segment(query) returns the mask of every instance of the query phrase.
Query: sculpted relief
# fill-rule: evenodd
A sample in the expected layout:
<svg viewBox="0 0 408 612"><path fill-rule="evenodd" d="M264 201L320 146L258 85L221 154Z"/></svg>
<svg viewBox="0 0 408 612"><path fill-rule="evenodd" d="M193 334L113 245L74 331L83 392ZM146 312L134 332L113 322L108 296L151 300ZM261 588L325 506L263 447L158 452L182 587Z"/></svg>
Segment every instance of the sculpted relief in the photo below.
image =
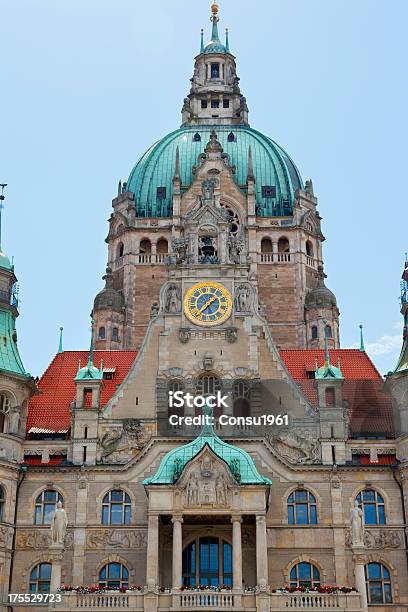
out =
<svg viewBox="0 0 408 612"><path fill-rule="evenodd" d="M193 507L207 505L221 507L229 507L231 500L231 493L233 486L231 478L227 473L225 467L220 465L207 451L194 464L190 469L183 477L183 482L180 483L179 489L182 493L183 505Z"/></svg>
<svg viewBox="0 0 408 612"><path fill-rule="evenodd" d="M28 549L39 550L49 548L53 541L51 535L51 529L33 529L29 530L18 530L16 538L16 549ZM65 532L64 541L64 549L70 549L73 545L74 537L72 531Z"/></svg>
<svg viewBox="0 0 408 612"><path fill-rule="evenodd" d="M397 530L379 529L381 530L373 529L366 529L364 531L364 539L363 544L366 549L374 550L387 549L396 549L402 547L402 539L400 534ZM350 548L353 544L353 539L352 530L348 529L346 532L346 545Z"/></svg>
<svg viewBox="0 0 408 612"><path fill-rule="evenodd" d="M88 549L103 549L107 548L122 549L134 549L145 548L147 545L147 534L146 530L118 529L107 529L93 529L88 532L86 543Z"/></svg>
<svg viewBox="0 0 408 612"><path fill-rule="evenodd" d="M137 419L126 419L120 428L111 429L105 432L100 436L98 445L97 458L98 463L107 464L125 464L143 448L150 437L146 432L141 422Z"/></svg>
<svg viewBox="0 0 408 612"><path fill-rule="evenodd" d="M321 447L319 441L309 439L299 434L295 431L282 430L276 436L266 435L268 440L281 457L294 464L305 465L317 464L321 462Z"/></svg>

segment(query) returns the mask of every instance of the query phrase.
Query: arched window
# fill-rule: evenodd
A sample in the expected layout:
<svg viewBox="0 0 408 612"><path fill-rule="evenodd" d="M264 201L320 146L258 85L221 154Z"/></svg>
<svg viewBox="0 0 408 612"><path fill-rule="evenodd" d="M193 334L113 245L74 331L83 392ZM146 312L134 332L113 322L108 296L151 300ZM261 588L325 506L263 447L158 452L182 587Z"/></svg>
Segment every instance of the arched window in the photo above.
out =
<svg viewBox="0 0 408 612"><path fill-rule="evenodd" d="M50 525L52 516L55 510L57 502L62 501L63 503L63 499L59 492L52 489L48 489L43 491L37 497L35 503L35 509L34 524L39 525Z"/></svg>
<svg viewBox="0 0 408 612"><path fill-rule="evenodd" d="M390 604L393 602L392 593L392 587L390 573L388 569L381 563L370 563L365 566L365 572L368 604Z"/></svg>
<svg viewBox="0 0 408 612"><path fill-rule="evenodd" d="M117 327L113 327L112 330L112 341L114 341L118 342L119 340L119 329Z"/></svg>
<svg viewBox="0 0 408 612"><path fill-rule="evenodd" d="M315 325L314 324L311 328L311 338L313 339L317 339L318 337L318 327Z"/></svg>
<svg viewBox="0 0 408 612"><path fill-rule="evenodd" d="M310 563L306 562L301 562L292 567L290 574L290 586L295 587L306 587L319 586L321 581L320 580L320 573L318 568L314 565Z"/></svg>
<svg viewBox="0 0 408 612"><path fill-rule="evenodd" d="M270 238L263 238L261 242L261 253L272 253L272 242Z"/></svg>
<svg viewBox="0 0 408 612"><path fill-rule="evenodd" d="M365 489L357 495L357 500L364 514L365 525L383 525L386 523L385 514L385 506L383 497L376 491L371 489Z"/></svg>
<svg viewBox="0 0 408 612"><path fill-rule="evenodd" d="M5 509L5 493L4 488L0 486L0 522L2 522L4 521Z"/></svg>
<svg viewBox="0 0 408 612"><path fill-rule="evenodd" d="M150 240L146 239L143 239L140 243L140 253L145 254L151 254L151 244Z"/></svg>
<svg viewBox="0 0 408 612"><path fill-rule="evenodd" d="M100 340L104 340L106 337L106 331L104 326L100 327L98 333L98 337Z"/></svg>
<svg viewBox="0 0 408 612"><path fill-rule="evenodd" d="M129 525L131 516L131 501L129 495L125 492L121 490L111 490L104 496L102 506L102 525Z"/></svg>
<svg viewBox="0 0 408 612"><path fill-rule="evenodd" d="M34 567L30 574L29 591L31 593L50 593L51 579L51 571L52 567L50 563L40 563Z"/></svg>
<svg viewBox="0 0 408 612"><path fill-rule="evenodd" d="M278 252L281 253L288 253L290 252L290 248L289 241L287 238L280 238L278 242Z"/></svg>
<svg viewBox="0 0 408 612"><path fill-rule="evenodd" d="M9 411L10 407L10 401L8 396L4 393L0 393L0 433L7 433L7 415Z"/></svg>
<svg viewBox="0 0 408 612"><path fill-rule="evenodd" d="M330 325L326 325L325 328L325 334L326 338L332 338L332 327Z"/></svg>
<svg viewBox="0 0 408 612"><path fill-rule="evenodd" d="M228 136L228 142L236 142L236 137L233 132L230 132Z"/></svg>
<svg viewBox="0 0 408 612"><path fill-rule="evenodd" d="M306 254L310 257L314 257L314 252L313 245L309 239L306 243Z"/></svg>
<svg viewBox="0 0 408 612"><path fill-rule="evenodd" d="M171 380L168 385L168 397L169 401L168 410L170 416L174 414L179 416L183 416L184 412L183 407L170 406L170 392L173 396L177 391L183 391L184 387L182 381L178 380Z"/></svg>
<svg viewBox="0 0 408 612"><path fill-rule="evenodd" d="M326 407L334 407L335 405L335 391L333 387L327 387L325 391L325 401Z"/></svg>
<svg viewBox="0 0 408 612"><path fill-rule="evenodd" d="M121 242L120 242L117 248L117 256L119 257L123 257L124 253L124 244Z"/></svg>
<svg viewBox="0 0 408 612"><path fill-rule="evenodd" d="M201 395L214 395L217 391L221 390L222 386L221 382L217 376L209 374L207 374L200 377L197 381L196 385L197 393Z"/></svg>
<svg viewBox="0 0 408 612"><path fill-rule="evenodd" d="M234 402L233 407L233 412L234 416L239 417L245 417L250 415L250 388L248 382L243 380L238 380L234 382L233 389L233 398Z"/></svg>
<svg viewBox="0 0 408 612"><path fill-rule="evenodd" d="M99 586L107 588L114 589L127 588L129 585L129 572L127 568L123 565L117 562L113 562L107 564L103 566L99 573Z"/></svg>
<svg viewBox="0 0 408 612"><path fill-rule="evenodd" d="M194 134L193 138L193 142L201 142L201 136L198 132Z"/></svg>
<svg viewBox="0 0 408 612"><path fill-rule="evenodd" d="M157 254L167 254L168 252L168 243L166 239L162 238L157 242L157 249L156 247Z"/></svg>
<svg viewBox="0 0 408 612"><path fill-rule="evenodd" d="M232 568L232 546L227 542L215 537L204 537L196 539L192 542L184 549L182 562L183 574L183 587L194 587L198 585L217 587L221 585L232 586L233 575Z"/></svg>
<svg viewBox="0 0 408 612"><path fill-rule="evenodd" d="M308 491L304 489L298 489L291 494L288 498L287 504L288 512L288 523L291 525L306 525L317 524L317 509L315 497Z"/></svg>

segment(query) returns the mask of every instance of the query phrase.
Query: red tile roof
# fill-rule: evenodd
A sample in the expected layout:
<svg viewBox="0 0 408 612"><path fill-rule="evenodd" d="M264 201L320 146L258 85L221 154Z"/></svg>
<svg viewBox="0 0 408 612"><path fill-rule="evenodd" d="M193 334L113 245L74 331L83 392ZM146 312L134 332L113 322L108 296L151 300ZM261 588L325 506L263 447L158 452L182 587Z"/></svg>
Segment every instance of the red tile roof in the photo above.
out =
<svg viewBox="0 0 408 612"><path fill-rule="evenodd" d="M74 379L77 373L79 360L85 366L89 355L88 351L65 351L56 355L38 383L39 394L32 397L29 404L26 432L34 427L56 432L63 432L70 428L71 422L71 405L76 393ZM94 363L99 366L101 359L103 367L116 369L112 380L104 380L101 393L101 407L106 405L127 374L137 354L137 351L94 351L93 358Z"/></svg>
<svg viewBox="0 0 408 612"><path fill-rule="evenodd" d="M330 351L331 362L336 366L340 358L340 366L344 377L343 392L343 398L347 401L350 421L350 433L351 437L372 436L380 436L393 437L394 431L391 398L383 392L383 379L366 353L356 349L339 349ZM309 378L307 372L314 372L316 367L316 359L319 366L323 365L325 358L324 350L303 349L280 350L281 356L287 368L312 405L317 407L318 403L316 385L314 380Z"/></svg>

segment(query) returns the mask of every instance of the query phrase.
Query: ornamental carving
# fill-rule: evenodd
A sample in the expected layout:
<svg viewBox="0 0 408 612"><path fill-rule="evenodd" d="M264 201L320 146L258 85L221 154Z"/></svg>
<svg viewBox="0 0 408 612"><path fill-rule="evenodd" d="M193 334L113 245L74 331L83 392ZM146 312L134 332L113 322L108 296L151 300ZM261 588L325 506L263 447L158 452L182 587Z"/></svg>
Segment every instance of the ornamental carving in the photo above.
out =
<svg viewBox="0 0 408 612"><path fill-rule="evenodd" d="M9 548L11 544L11 540L13 532L13 528L11 527L4 526L0 526L0 547Z"/></svg>
<svg viewBox="0 0 408 612"><path fill-rule="evenodd" d="M236 312L245 313L249 312L251 305L252 289L249 284L241 284L237 289L235 295L235 308Z"/></svg>
<svg viewBox="0 0 408 612"><path fill-rule="evenodd" d="M398 531L394 530L380 529L382 530L371 530L366 528L364 531L364 547L371 550L390 549L396 549L401 547L402 543L401 535ZM349 548L352 547L352 538L351 529L346 529L346 544Z"/></svg>
<svg viewBox="0 0 408 612"><path fill-rule="evenodd" d="M97 459L98 463L107 464L125 464L137 454L145 445L150 437L139 419L126 419L123 423L121 427L108 430L101 435L98 442Z"/></svg>
<svg viewBox="0 0 408 612"><path fill-rule="evenodd" d="M103 549L107 548L122 549L126 549L131 548L138 549L147 547L147 530L117 529L102 528L88 531L87 535L86 544L88 549Z"/></svg>
<svg viewBox="0 0 408 612"><path fill-rule="evenodd" d="M50 529L44 530L36 529L38 530L18 530L16 538L16 548L22 550L38 550L50 548L52 542ZM65 536L64 545L65 550L73 547L74 537L72 531L68 531Z"/></svg>
<svg viewBox="0 0 408 612"><path fill-rule="evenodd" d="M209 452L206 449L189 468L182 478L178 488L182 495L183 505L189 507L199 507L203 506L222 507L226 507L230 506L232 489L233 489L231 476L227 473L227 469Z"/></svg>
<svg viewBox="0 0 408 612"><path fill-rule="evenodd" d="M268 440L282 458L286 459L291 463L301 465L321 464L321 446L319 441L309 439L299 434L295 431L282 430L277 437L267 436Z"/></svg>

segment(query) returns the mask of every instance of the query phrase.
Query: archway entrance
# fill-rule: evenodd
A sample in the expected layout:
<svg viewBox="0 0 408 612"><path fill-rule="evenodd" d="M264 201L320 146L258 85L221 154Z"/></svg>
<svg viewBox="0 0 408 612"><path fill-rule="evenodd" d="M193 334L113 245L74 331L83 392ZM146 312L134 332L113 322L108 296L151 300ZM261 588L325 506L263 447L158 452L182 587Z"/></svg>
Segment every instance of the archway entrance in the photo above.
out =
<svg viewBox="0 0 408 612"><path fill-rule="evenodd" d="M232 545L221 538L215 537L198 537L187 546L183 552L183 587L208 586L214 587L223 586L232 587L233 583L232 564Z"/></svg>

